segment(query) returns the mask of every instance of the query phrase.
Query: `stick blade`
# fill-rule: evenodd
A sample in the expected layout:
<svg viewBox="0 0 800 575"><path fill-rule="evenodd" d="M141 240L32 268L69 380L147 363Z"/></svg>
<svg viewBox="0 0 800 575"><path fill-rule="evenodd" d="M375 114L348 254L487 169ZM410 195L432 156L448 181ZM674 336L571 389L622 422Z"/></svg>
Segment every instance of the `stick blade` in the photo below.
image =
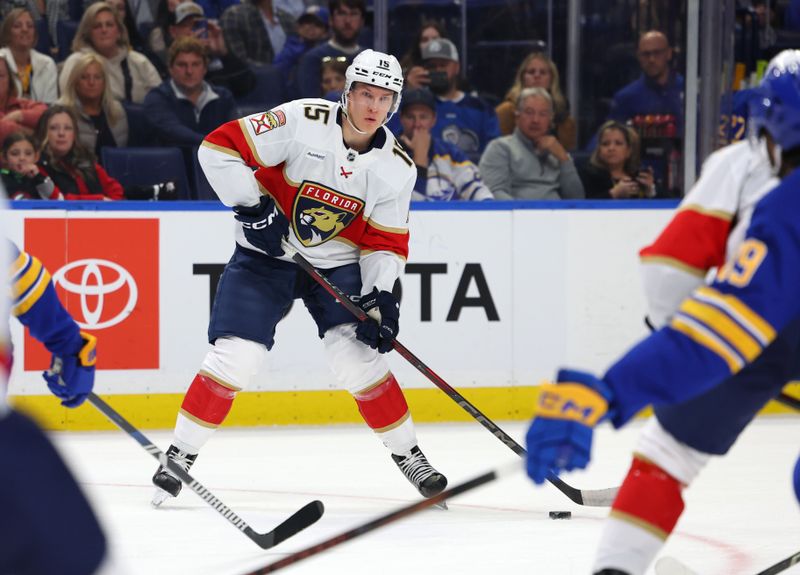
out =
<svg viewBox="0 0 800 575"><path fill-rule="evenodd" d="M303 530L318 521L322 516L324 512L324 504L320 501L316 500L307 504L284 521L268 533L260 534L254 534L253 540L263 549L269 549L279 544Z"/></svg>

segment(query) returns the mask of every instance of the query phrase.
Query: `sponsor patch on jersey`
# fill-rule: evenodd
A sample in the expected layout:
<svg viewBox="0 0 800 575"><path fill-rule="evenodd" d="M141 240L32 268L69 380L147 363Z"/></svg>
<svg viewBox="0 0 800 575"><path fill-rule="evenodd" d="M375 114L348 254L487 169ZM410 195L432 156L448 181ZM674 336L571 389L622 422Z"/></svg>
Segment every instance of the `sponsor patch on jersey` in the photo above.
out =
<svg viewBox="0 0 800 575"><path fill-rule="evenodd" d="M293 210L292 223L296 235L306 247L312 247L323 243L333 238L349 225L358 214L362 211L364 204L362 200L348 196L323 185L312 182L303 182L298 190Z"/></svg>
<svg viewBox="0 0 800 575"><path fill-rule="evenodd" d="M324 161L326 157L326 154L319 152L311 150L310 150L306 152L306 157L318 161Z"/></svg>
<svg viewBox="0 0 800 575"><path fill-rule="evenodd" d="M279 110L274 110L272 111L265 112L260 115L251 117L250 116L249 120L256 136L263 134L286 124L286 117L283 111Z"/></svg>

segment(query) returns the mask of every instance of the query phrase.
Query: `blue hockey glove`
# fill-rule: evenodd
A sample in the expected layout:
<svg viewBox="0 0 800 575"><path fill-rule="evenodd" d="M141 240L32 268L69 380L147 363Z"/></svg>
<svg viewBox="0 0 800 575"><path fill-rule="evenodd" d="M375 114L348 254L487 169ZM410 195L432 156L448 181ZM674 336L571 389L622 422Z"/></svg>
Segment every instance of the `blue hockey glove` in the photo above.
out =
<svg viewBox="0 0 800 575"><path fill-rule="evenodd" d="M251 207L240 206L234 207L235 219L242 222L245 237L252 245L264 251L271 256L277 257L285 254L281 246L281 240L288 237L289 225L288 219L279 211L275 202L271 197L262 196L259 205Z"/></svg>
<svg viewBox="0 0 800 575"><path fill-rule="evenodd" d="M533 420L527 433L527 474L537 484L543 483L551 472L557 474L563 470L569 471L587 466L590 459L593 429L596 424L610 417L608 410L612 397L612 392L601 380L588 373L569 370L559 370L556 384L546 384L542 386Z"/></svg>
<svg viewBox="0 0 800 575"><path fill-rule="evenodd" d="M96 337L82 331L80 335L85 343L76 355L63 357L53 355L50 371L42 373L47 385L53 394L62 399L61 404L67 407L77 407L86 399L87 395L93 388L95 371L96 355Z"/></svg>
<svg viewBox="0 0 800 575"><path fill-rule="evenodd" d="M800 504L800 458L798 458L794 469L793 480L793 484L796 497Z"/></svg>
<svg viewBox="0 0 800 575"><path fill-rule="evenodd" d="M392 293L374 288L371 292L360 299L359 305L369 316L370 310L377 310L380 317L379 321L371 317L359 322L356 328L356 335L358 340L381 353L386 353L392 350L399 330L399 303Z"/></svg>

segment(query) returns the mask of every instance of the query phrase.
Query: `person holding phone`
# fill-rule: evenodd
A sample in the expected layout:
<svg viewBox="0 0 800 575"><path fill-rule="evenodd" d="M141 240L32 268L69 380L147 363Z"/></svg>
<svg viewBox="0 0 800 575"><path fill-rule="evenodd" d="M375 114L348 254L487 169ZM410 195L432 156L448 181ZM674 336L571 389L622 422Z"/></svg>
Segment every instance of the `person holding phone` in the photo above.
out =
<svg viewBox="0 0 800 575"><path fill-rule="evenodd" d="M640 166L639 139L635 131L619 122L611 120L604 123L598 131L597 139L598 144L592 154L588 165L579 171L585 190L587 199L615 199L652 198L657 196L652 168Z"/></svg>
<svg viewBox="0 0 800 575"><path fill-rule="evenodd" d="M500 136L498 120L494 108L482 99L459 90L460 64L458 50L451 40L439 38L430 41L421 50L423 63L428 72L428 88L437 96L437 121L432 131L432 135L458 147L471 161L477 162L489 141Z"/></svg>
<svg viewBox="0 0 800 575"><path fill-rule="evenodd" d="M175 10L175 24L169 27L169 33L173 43L179 39L189 37L197 39L205 48L208 54L208 66L205 79L211 84L227 88L236 97L240 97L250 92L255 86L255 76L245 62L228 49L224 39L222 30L216 22L205 17L204 9L198 4L192 1L186 1L179 4ZM168 55L164 53L164 63L168 67Z"/></svg>

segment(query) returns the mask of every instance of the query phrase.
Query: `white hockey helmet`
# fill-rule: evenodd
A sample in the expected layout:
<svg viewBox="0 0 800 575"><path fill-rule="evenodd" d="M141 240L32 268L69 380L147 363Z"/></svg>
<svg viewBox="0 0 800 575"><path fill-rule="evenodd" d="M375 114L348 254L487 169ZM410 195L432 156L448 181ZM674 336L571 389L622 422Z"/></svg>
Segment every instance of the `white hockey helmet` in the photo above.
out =
<svg viewBox="0 0 800 575"><path fill-rule="evenodd" d="M347 111L347 98L354 82L361 82L390 90L395 93L393 105L387 117L387 121L396 112L399 107L404 80L402 69L397 59L392 55L367 49L356 56L346 71L345 76L346 83L342 96L342 108Z"/></svg>

